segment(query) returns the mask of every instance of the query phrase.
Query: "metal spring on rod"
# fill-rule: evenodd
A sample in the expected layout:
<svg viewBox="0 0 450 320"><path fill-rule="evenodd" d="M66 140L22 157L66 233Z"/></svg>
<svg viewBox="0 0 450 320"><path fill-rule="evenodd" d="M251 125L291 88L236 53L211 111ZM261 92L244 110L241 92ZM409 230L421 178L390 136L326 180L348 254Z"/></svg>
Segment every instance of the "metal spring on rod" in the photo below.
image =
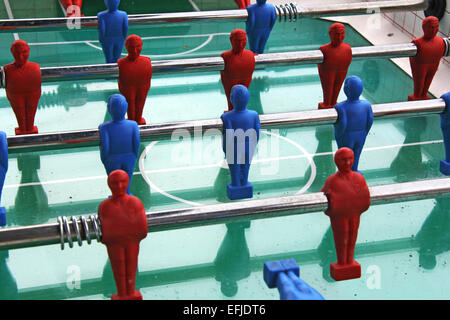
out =
<svg viewBox="0 0 450 320"><path fill-rule="evenodd" d="M88 244L91 244L90 230L87 218L81 215L78 222L75 216L71 216L70 220L71 220L73 229L75 234L75 239L78 243L79 246L82 246L82 233L83 233ZM71 249L74 245L74 241L72 237L72 233L69 222L69 218L63 216L58 218L61 250L64 250L66 239ZM100 221L97 215L90 215L89 218L94 230L97 242L101 242L101 235L102 237Z"/></svg>
<svg viewBox="0 0 450 320"><path fill-rule="evenodd" d="M287 21L288 16L289 18L289 22L295 22L299 13L297 9L297 7L296 3L289 3L291 4L287 4L275 5L279 21L281 22L283 17L284 17L284 21Z"/></svg>
<svg viewBox="0 0 450 320"><path fill-rule="evenodd" d="M450 56L450 38L446 37L448 38L443 38L444 40L445 46L445 50L444 55L445 57Z"/></svg>

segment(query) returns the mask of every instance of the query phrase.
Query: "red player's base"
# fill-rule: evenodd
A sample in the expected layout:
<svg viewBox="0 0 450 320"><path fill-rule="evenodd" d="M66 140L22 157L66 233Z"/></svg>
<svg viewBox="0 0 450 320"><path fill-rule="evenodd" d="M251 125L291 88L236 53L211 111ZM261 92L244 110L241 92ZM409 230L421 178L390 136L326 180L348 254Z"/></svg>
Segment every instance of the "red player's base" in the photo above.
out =
<svg viewBox="0 0 450 320"><path fill-rule="evenodd" d="M336 263L334 263L330 264L330 274L333 279L337 281L347 280L351 279L360 278L361 276L361 267L359 263L357 261L353 260L351 264L345 265L340 265Z"/></svg>
<svg viewBox="0 0 450 320"><path fill-rule="evenodd" d="M111 296L111 300L143 300L142 294L141 294L139 290L135 290L133 294L132 295L122 296L117 295L119 294L114 294Z"/></svg>
<svg viewBox="0 0 450 320"><path fill-rule="evenodd" d="M431 98L427 95L424 97L416 97L413 95L408 95L408 101L413 101L428 100Z"/></svg>
<svg viewBox="0 0 450 320"><path fill-rule="evenodd" d="M33 127L32 131L21 131L19 127L16 127L15 130L15 134L18 135L32 134L36 134L38 133L38 129L37 126L33 126Z"/></svg>
<svg viewBox="0 0 450 320"><path fill-rule="evenodd" d="M322 102L321 101L318 105L318 108L321 109L329 109L334 107L335 106L327 105L326 105Z"/></svg>

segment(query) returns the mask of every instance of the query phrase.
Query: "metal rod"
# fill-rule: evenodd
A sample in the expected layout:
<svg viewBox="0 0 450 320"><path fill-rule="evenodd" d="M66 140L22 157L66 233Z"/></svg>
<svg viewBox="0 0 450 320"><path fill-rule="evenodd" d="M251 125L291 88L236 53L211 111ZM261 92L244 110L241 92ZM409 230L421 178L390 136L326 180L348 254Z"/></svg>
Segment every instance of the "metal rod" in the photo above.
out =
<svg viewBox="0 0 450 320"><path fill-rule="evenodd" d="M117 78L119 74L118 66L115 62L110 64L86 65L74 66L52 67L41 67L42 82L51 82L69 80L85 80L94 79ZM186 72L204 72L221 71L226 66L222 57L210 57L208 58L200 58L152 61L152 74L162 74ZM260 67L289 66L311 64L318 64L323 62L323 53L319 50L304 51L279 53L261 54L255 57L256 66ZM404 44L358 47L352 48L353 56L353 60L361 60L385 58L395 58L415 56L417 52L417 48L413 43ZM0 69L1 77L0 84L0 88L5 86L7 80L2 69ZM445 40L450 43L450 38Z"/></svg>
<svg viewBox="0 0 450 320"><path fill-rule="evenodd" d="M227 223L243 220L266 218L325 211L328 206L328 201L325 195L320 192L306 194L273 198L233 202L211 205L151 212L147 213L148 229L151 232L183 228L193 226ZM69 233L62 228L60 223L53 223L22 227L0 229L0 250L19 248L61 243L62 249L65 243L77 237L72 221L67 221L65 226ZM450 178L410 182L370 187L371 199L371 205L418 200L450 196ZM86 232L91 239L99 236L95 224L99 222L98 218L91 216L87 221L90 229L81 233L81 240L86 240ZM60 234L63 229L64 235ZM82 225L81 218L79 224Z"/></svg>
<svg viewBox="0 0 450 320"><path fill-rule="evenodd" d="M77 147L81 144L92 145L98 145L100 140L98 129L92 129L88 130L59 132L53 133L44 133L27 135L11 136L7 137L8 147L10 151L39 147L45 147L51 149L57 149L61 147ZM330 109L312 110L284 113L266 114L260 115L261 124L262 128L283 128L309 126L333 124L337 121L338 117L336 110L332 108ZM139 127L141 137L151 140L156 140L169 139L175 134L188 132L192 133L197 132L204 132L213 130L217 130L217 135L222 129L222 121L218 118L213 119L145 125ZM395 103L373 105L372 108L375 118L397 118L407 116L418 116L441 113L445 110L446 106L444 99L429 99L431 100L401 102Z"/></svg>
<svg viewBox="0 0 450 320"><path fill-rule="evenodd" d="M47 82L117 78L119 74L119 70L116 63L109 64L87 65L55 67L41 67L42 82ZM207 72L220 71L224 69L225 65L223 58L219 57L210 57L206 58L200 58L169 60L152 61L152 74L163 74L189 72ZM319 50L304 51L277 53L261 54L255 57L255 62L257 67L274 67L313 64L319 64L323 62L323 53ZM352 48L353 57L353 61L370 59L411 57L416 55L417 51L417 47L412 43L402 44L356 47ZM7 80L4 71L0 66L0 88L4 88ZM450 48L450 38L445 38L446 48ZM450 50L446 49L445 56L450 55Z"/></svg>
<svg viewBox="0 0 450 320"><path fill-rule="evenodd" d="M305 17L312 18L333 16L356 15L403 11L412 11L425 10L428 6L428 0L399 0L395 1L361 2L357 3L320 5L312 7L299 7L292 3L283 5L275 6L279 20L292 21ZM130 15L128 17L129 24L146 24L167 23L190 22L216 21L227 20L239 22L246 21L248 17L247 9L235 10L199 11L191 12L161 13ZM79 30L73 26L77 23L84 27L89 27L96 26L98 22L95 16L87 17L38 18L24 19L0 19L0 31L7 32L18 32L42 30L55 27Z"/></svg>

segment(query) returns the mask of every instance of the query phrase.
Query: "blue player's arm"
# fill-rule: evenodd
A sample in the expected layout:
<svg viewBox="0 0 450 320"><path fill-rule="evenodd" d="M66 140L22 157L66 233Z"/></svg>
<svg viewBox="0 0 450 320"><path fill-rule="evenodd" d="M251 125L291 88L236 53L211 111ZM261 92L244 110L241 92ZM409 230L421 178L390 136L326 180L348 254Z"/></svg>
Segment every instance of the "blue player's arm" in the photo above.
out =
<svg viewBox="0 0 450 320"><path fill-rule="evenodd" d="M105 131L104 125L100 125L99 127L100 137L100 155L102 163L106 163L105 162L109 153L109 149L110 143L109 135L107 131L106 129Z"/></svg>
<svg viewBox="0 0 450 320"><path fill-rule="evenodd" d="M221 118L223 125L222 143L222 148L224 153L226 153L226 140L227 132L226 130L229 125L225 119L224 120L224 115L222 115Z"/></svg>
<svg viewBox="0 0 450 320"><path fill-rule="evenodd" d="M450 127L450 92L443 94L440 98L444 100L446 104L446 106L444 110L445 111L440 114L441 122L441 128L446 128Z"/></svg>
<svg viewBox="0 0 450 320"><path fill-rule="evenodd" d="M126 12L123 12L124 17L123 18L122 27L123 37L126 38L128 33L128 16Z"/></svg>
<svg viewBox="0 0 450 320"><path fill-rule="evenodd" d="M132 140L133 146L133 152L137 158L139 154L140 139L140 135L138 125L133 121L134 126L133 135L133 142Z"/></svg>
<svg viewBox="0 0 450 320"><path fill-rule="evenodd" d="M0 166L4 169L5 173L8 169L8 153L7 138L5 133L1 131L0 132Z"/></svg>
<svg viewBox="0 0 450 320"><path fill-rule="evenodd" d="M98 35L100 43L101 43L104 41L105 29L105 24L102 12L100 12L97 17L98 21Z"/></svg>
<svg viewBox="0 0 450 320"><path fill-rule="evenodd" d="M255 128L257 136L257 141L259 141L260 136L260 132L261 128L260 119L258 115L256 115L255 120Z"/></svg>
<svg viewBox="0 0 450 320"><path fill-rule="evenodd" d="M335 107L336 110L338 114L338 119L336 123L335 124L335 135L337 136L341 136L345 131L347 127L348 119L347 121L347 116L345 111L341 104L337 104Z"/></svg>
<svg viewBox="0 0 450 320"><path fill-rule="evenodd" d="M276 21L276 10L274 6L272 5L271 4L273 11L272 9L271 21L270 25L270 29L272 29Z"/></svg>
<svg viewBox="0 0 450 320"><path fill-rule="evenodd" d="M252 8L253 10L253 5L251 5L247 7L247 11L248 15L246 23L246 27L247 31L252 29L252 28L254 24L254 16Z"/></svg>
<svg viewBox="0 0 450 320"><path fill-rule="evenodd" d="M370 130L372 126L374 119L372 108L370 103L367 103L367 119L366 132L368 133Z"/></svg>

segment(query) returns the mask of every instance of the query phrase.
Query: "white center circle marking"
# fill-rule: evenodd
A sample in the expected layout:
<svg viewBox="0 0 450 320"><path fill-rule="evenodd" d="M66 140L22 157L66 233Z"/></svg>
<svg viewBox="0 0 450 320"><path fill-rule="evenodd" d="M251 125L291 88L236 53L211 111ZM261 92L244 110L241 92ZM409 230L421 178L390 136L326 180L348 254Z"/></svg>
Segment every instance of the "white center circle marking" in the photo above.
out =
<svg viewBox="0 0 450 320"><path fill-rule="evenodd" d="M194 206L201 206L202 204L197 202L189 201L172 195L166 192L153 183L147 175L144 169L144 160L146 156L149 152L159 141L153 141L144 149L139 159L139 169L142 176L146 182L152 188L163 195L174 200L188 204ZM311 168L311 173L310 177L307 182L296 194L301 194L307 191L314 181L316 177L316 166L313 159L312 155L305 150L302 146L292 140L274 133L263 130L261 130L261 133L274 136L289 143L301 151L305 156L308 160ZM226 161L224 160L216 165L222 167L226 165Z"/></svg>

